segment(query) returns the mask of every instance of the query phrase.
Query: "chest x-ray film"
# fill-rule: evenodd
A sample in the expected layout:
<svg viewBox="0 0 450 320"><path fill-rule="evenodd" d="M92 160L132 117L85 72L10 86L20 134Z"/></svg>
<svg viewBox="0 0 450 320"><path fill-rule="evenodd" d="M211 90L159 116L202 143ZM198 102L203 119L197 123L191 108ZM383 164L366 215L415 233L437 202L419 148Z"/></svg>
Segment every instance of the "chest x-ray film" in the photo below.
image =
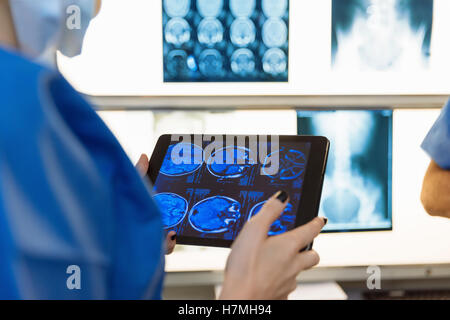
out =
<svg viewBox="0 0 450 320"><path fill-rule="evenodd" d="M420 70L428 66L432 31L433 9L433 0L333 0L332 5L332 64L334 68L343 70L402 71Z"/></svg>
<svg viewBox="0 0 450 320"><path fill-rule="evenodd" d="M179 82L212 81L216 82L233 81L288 81L288 44L289 0L163 0L163 38L164 82Z"/></svg>
<svg viewBox="0 0 450 320"><path fill-rule="evenodd" d="M295 226L311 144L307 142L286 142L273 144L269 141L259 141L257 151L267 150L265 157L256 156L255 149L233 144L223 146L207 155L208 142L194 143L174 142L169 146L154 185L155 199L163 214L163 224L166 229L176 231L178 235L213 239L234 240L244 223L259 212L267 199L279 190L284 190L290 195L290 201L282 215L271 226L269 235L276 235L291 229ZM173 154L184 159L181 164L174 160ZM277 170L271 165L278 162Z"/></svg>
<svg viewBox="0 0 450 320"><path fill-rule="evenodd" d="M325 135L330 141L330 150L322 194L319 215L327 217L329 221L324 230L329 231L353 231L376 230L388 230L392 228L391 209L392 121L392 110L354 110L350 111L343 110L339 111L298 111L298 133L310 135Z"/></svg>

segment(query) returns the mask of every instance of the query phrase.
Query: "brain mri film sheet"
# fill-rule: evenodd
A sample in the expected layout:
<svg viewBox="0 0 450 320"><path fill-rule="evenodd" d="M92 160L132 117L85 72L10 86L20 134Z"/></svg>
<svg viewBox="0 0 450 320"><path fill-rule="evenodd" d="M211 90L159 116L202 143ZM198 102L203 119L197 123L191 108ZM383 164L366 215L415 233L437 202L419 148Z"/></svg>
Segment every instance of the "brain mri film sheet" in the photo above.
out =
<svg viewBox="0 0 450 320"><path fill-rule="evenodd" d="M174 230L180 235L201 238L234 240L244 223L259 212L267 199L280 190L286 191L290 197L289 203L281 216L272 224L268 235L276 235L291 229L295 226L311 146L309 142L281 142L274 145L270 140L258 143L258 148L251 148L248 142L245 147L234 143L216 147L208 154L207 149L210 142L171 142L166 151L154 185L155 199L163 214L163 223L166 230ZM279 164L276 171L272 165L275 161ZM263 142L266 147L260 149Z"/></svg>
<svg viewBox="0 0 450 320"><path fill-rule="evenodd" d="M239 82L248 81L288 81L288 50L289 0L163 0L163 38L164 82L199 82L212 81L216 82L235 81Z"/></svg>
<svg viewBox="0 0 450 320"><path fill-rule="evenodd" d="M343 70L400 71L420 70L428 67L432 31L433 11L433 0L332 0L332 64L334 68Z"/></svg>
<svg viewBox="0 0 450 320"><path fill-rule="evenodd" d="M324 230L333 231L391 230L392 226L391 212L392 114L391 110L341 110L337 111L298 111L298 134L326 135L329 139L331 144L321 201L319 215L326 216L329 220Z"/></svg>

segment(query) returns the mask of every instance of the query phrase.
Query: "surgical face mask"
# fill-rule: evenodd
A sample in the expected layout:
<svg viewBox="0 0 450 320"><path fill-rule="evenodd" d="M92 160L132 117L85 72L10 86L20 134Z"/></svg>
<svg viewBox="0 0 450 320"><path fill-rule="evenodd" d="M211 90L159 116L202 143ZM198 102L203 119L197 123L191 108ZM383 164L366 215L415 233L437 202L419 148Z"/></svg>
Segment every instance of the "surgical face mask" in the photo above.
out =
<svg viewBox="0 0 450 320"><path fill-rule="evenodd" d="M58 50L64 55L72 57L80 54L85 33L89 25L90 21L95 16L95 0L9 0L12 16L13 18L18 42L22 51L39 62L54 65L56 64L56 51Z"/></svg>

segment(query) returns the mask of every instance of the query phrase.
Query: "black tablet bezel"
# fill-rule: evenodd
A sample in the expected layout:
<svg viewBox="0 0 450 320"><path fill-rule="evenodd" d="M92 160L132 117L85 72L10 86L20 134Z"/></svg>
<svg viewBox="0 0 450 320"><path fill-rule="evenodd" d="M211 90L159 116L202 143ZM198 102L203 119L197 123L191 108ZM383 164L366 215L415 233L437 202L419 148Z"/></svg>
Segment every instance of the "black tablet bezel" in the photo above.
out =
<svg viewBox="0 0 450 320"><path fill-rule="evenodd" d="M315 218L318 214L323 183L326 167L330 142L327 138L319 136L298 136L279 135L279 143L288 142L297 142L310 143L310 150L305 173L303 188L297 213L295 225L297 227L305 224ZM159 137L149 163L149 170L147 175L153 185L155 182L162 164L168 148L171 142L172 136L179 137L188 135L168 135L166 134ZM230 247L233 242L233 240L194 237L177 235L177 244L222 247ZM207 135L210 136L223 136L224 143L227 135ZM195 141L193 137L199 135L191 135L191 141ZM248 137L248 135L232 135L235 136L244 136Z"/></svg>

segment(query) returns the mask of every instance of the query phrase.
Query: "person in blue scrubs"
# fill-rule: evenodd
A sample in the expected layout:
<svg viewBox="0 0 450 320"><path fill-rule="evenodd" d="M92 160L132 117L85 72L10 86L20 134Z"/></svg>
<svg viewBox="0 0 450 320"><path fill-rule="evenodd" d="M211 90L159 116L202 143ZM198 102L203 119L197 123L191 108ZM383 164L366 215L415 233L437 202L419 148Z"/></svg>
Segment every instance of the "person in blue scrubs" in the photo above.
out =
<svg viewBox="0 0 450 320"><path fill-rule="evenodd" d="M442 110L440 115L425 138L422 144L422 148L426 151L431 158L431 161L424 178L421 195L421 201L426 211L433 216L440 216L450 218L450 99Z"/></svg>
<svg viewBox="0 0 450 320"><path fill-rule="evenodd" d="M113 135L91 107L52 66L56 49L69 56L80 54L84 33L99 6L95 0L0 0L0 299L161 299L164 270L164 252L173 250L172 234L164 235L160 213L152 198L149 185L143 178L148 167L148 159L143 155L135 169ZM268 200L258 215L248 222L234 243L227 264L221 299L284 299L297 285L296 278L299 272L317 264L320 259L314 250L298 253L319 234L326 220L319 217L303 226L276 237L267 237L271 225L285 209L289 199L285 192L280 191ZM79 28L67 29L68 22L74 23L74 14L81 14Z"/></svg>

